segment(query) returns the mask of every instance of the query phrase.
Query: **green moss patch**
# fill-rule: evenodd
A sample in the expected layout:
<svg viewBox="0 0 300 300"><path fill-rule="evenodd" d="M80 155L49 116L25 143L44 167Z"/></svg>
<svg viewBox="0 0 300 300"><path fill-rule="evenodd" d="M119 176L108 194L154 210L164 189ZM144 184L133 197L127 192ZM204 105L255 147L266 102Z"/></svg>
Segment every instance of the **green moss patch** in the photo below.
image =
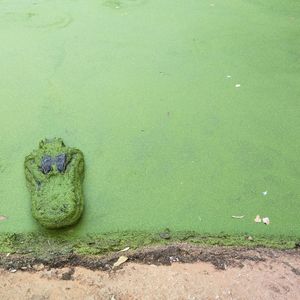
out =
<svg viewBox="0 0 300 300"><path fill-rule="evenodd" d="M152 245L166 245L176 243L185 243L202 246L234 246L251 248L260 247L266 247L280 249L290 249L295 248L298 241L295 237L271 237L253 236L249 237L248 235L233 236L222 234L214 236L210 235L200 235L195 232L179 232L173 233L168 230L155 234L144 232L118 232L100 235L88 235L83 238L67 238L62 234L40 234L35 233L21 234L0 234L0 253L4 254L11 253L20 254L35 257L43 258L59 255L73 254L88 255L103 255L122 250L127 247L133 250Z"/></svg>

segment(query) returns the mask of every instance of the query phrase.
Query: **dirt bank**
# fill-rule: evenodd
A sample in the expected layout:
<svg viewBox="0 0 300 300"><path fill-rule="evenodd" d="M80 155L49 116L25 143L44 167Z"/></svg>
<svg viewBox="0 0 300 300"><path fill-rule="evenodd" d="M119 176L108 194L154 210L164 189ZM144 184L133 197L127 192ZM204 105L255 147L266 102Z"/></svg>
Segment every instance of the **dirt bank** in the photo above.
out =
<svg viewBox="0 0 300 300"><path fill-rule="evenodd" d="M46 264L35 262L25 264L24 257L18 261L15 257L11 260L11 264L19 264L17 269L7 265L0 272L0 293L2 299L146 299L300 299L300 253L298 249L286 251L263 249L253 250L215 247L211 248L199 248L188 245L174 245L167 247L157 247L144 249L137 252L126 251L113 254L109 257L97 258L77 257L77 267L75 257L71 260L61 260L61 268L57 268L59 260L56 261L56 268L54 262ZM112 267L120 255L128 257L128 261L116 269Z"/></svg>

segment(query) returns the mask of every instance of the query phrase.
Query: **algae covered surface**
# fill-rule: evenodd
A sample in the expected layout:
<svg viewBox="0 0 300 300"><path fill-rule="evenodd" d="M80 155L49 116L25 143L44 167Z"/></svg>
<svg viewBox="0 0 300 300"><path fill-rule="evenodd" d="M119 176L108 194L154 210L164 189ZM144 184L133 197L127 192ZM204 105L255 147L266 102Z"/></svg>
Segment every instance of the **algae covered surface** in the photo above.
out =
<svg viewBox="0 0 300 300"><path fill-rule="evenodd" d="M38 141L44 138L61 137L67 145L78 147L85 155L85 177L84 186L85 210L79 224L65 232L65 237L85 238L87 234L105 235L114 232L121 238L127 232L144 232L151 235L168 228L173 232L196 232L200 235L258 236L276 240L282 237L300 238L299 164L300 140L299 98L300 90L299 47L300 5L297 1L227 0L206 1L152 0L76 0L33 1L1 0L0 5L0 36L1 40L0 73L0 119L1 135L0 158L0 215L5 217L0 223L0 233L45 233L30 213L30 196L27 190L23 167L24 157L36 147ZM256 215L270 218L270 226L254 222ZM245 216L238 220L231 216Z"/></svg>

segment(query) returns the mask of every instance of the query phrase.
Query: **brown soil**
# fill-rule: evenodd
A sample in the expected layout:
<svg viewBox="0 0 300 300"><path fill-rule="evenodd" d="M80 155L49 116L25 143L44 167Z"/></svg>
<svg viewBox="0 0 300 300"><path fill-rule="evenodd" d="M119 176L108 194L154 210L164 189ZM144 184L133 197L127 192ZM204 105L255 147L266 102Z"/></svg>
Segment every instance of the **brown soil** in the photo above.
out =
<svg viewBox="0 0 300 300"><path fill-rule="evenodd" d="M1 264L5 269L0 269L0 291L1 299L145 299L300 299L300 253L299 249L284 251L265 249L242 249L213 247L215 248L201 248L189 245L171 245L173 246L148 248L135 252L128 251L115 253L108 257L83 257L73 256L48 260L44 260L44 263L25 257L10 256L1 258ZM128 261L117 268L112 267L120 255L128 256Z"/></svg>

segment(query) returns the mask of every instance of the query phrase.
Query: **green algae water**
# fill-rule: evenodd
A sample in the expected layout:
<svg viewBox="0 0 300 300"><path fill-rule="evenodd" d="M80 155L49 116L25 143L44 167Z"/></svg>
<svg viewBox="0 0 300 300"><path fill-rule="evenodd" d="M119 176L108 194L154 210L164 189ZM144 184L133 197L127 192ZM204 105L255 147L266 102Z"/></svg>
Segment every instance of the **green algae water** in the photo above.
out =
<svg viewBox="0 0 300 300"><path fill-rule="evenodd" d="M7 216L6 220L0 222L0 232L38 232L42 230L32 217L30 210L30 196L26 188L23 164L25 156L38 146L39 141L44 138L61 137L69 147L77 147L84 152L86 167L84 186L85 211L78 225L70 229L70 234L102 233L139 230L154 232L167 228L176 231L195 231L201 233L255 234L279 236L300 236L300 162L300 114L299 107L300 85L299 51L300 45L300 4L293 0L280 1L244 0L79 0L1 0L0 5L0 122L1 134L0 157L0 215ZM270 218L271 224L267 226L253 223L256 215ZM237 220L231 216L245 216Z"/></svg>

